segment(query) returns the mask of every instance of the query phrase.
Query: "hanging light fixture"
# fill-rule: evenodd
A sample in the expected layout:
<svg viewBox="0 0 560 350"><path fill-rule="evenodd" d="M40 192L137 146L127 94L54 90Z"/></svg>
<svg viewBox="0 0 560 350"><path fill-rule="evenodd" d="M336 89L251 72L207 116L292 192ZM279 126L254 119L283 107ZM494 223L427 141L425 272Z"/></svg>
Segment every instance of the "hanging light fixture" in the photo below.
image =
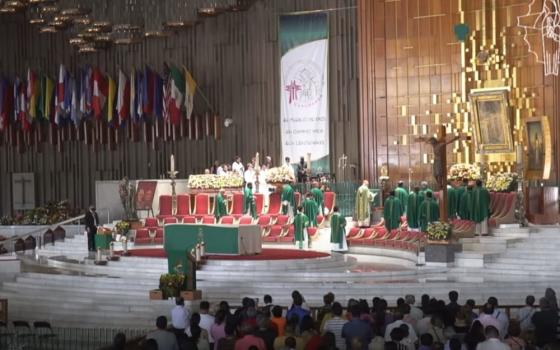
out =
<svg viewBox="0 0 560 350"><path fill-rule="evenodd" d="M149 3L148 8L144 12L145 16L144 20L145 28L144 36L147 38L161 38L169 36L169 32L162 26L164 14L161 4L158 2L154 1Z"/></svg>

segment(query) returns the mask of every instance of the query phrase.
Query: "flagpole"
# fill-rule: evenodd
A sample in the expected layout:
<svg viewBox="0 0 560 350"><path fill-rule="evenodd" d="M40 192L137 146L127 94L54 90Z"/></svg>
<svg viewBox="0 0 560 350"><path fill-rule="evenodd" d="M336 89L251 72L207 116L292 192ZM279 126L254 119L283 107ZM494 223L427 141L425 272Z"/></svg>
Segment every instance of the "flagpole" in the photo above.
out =
<svg viewBox="0 0 560 350"><path fill-rule="evenodd" d="M214 110L213 106L212 106L207 98L200 88L197 88L196 90L200 95L203 99L207 105L207 107L209 107L211 112L212 112L213 114Z"/></svg>

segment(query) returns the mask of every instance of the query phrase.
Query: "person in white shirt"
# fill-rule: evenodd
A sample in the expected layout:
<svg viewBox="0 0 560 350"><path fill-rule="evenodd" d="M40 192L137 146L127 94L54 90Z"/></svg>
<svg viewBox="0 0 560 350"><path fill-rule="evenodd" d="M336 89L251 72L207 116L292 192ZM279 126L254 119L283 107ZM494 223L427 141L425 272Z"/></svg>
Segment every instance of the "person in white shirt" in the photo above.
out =
<svg viewBox="0 0 560 350"><path fill-rule="evenodd" d="M211 345L211 349L215 340L212 338L210 330L215 321L215 318L209 314L210 305L208 301L201 301L200 304L199 310L200 314L200 318L201 318L199 326L203 329L208 333L208 340Z"/></svg>
<svg viewBox="0 0 560 350"><path fill-rule="evenodd" d="M342 335L342 329L344 325L349 321L342 317L343 310L341 304L335 301L332 306L332 311L333 317L325 322L323 334L329 332L333 333L335 337L336 347L341 350L346 349L346 342Z"/></svg>
<svg viewBox="0 0 560 350"><path fill-rule="evenodd" d="M505 311L500 309L498 309L498 301L496 297L489 297L487 302L491 305L492 305L494 309L494 314L493 312L492 316L497 319L500 324L500 328L498 328L499 331L502 338L502 339L506 337L508 328L509 328L509 319Z"/></svg>
<svg viewBox="0 0 560 350"><path fill-rule="evenodd" d="M385 336L385 341L391 341L391 331L396 328L400 327L401 324L406 324L408 327L409 333L407 338L412 342L410 343L414 343L418 340L416 333L414 329L410 324L406 323L402 320L404 315L400 312L396 312L395 311L394 316L395 321L387 325L386 328L384 338Z"/></svg>
<svg viewBox="0 0 560 350"><path fill-rule="evenodd" d="M502 327L501 323L493 316L494 312L494 309L492 305L488 303L486 303L483 307L483 308L482 312L477 319L482 325L485 330L487 326L492 326L494 327L499 331Z"/></svg>
<svg viewBox="0 0 560 350"><path fill-rule="evenodd" d="M290 158L286 156L284 164L281 166L286 169L287 169L288 172L291 180L293 183L295 180L295 172L293 167L290 162Z"/></svg>
<svg viewBox="0 0 560 350"><path fill-rule="evenodd" d="M535 300L535 296L530 295L526 297L526 306L520 309L518 313L518 319L522 331L529 331L534 330L534 326L531 320L537 309L534 306Z"/></svg>
<svg viewBox="0 0 560 350"><path fill-rule="evenodd" d="M486 340L482 342L477 345L476 350L512 350L508 345L503 343L500 339L499 330L495 327L490 325L485 328L485 332Z"/></svg>
<svg viewBox="0 0 560 350"><path fill-rule="evenodd" d="M221 175L219 176L225 175L225 173L223 165L219 165L221 166L218 166L216 171L216 175Z"/></svg>
<svg viewBox="0 0 560 350"><path fill-rule="evenodd" d="M244 175L244 180L246 184L247 184L251 183L254 189L255 187L256 175L252 164L248 162L247 166L247 170L245 170Z"/></svg>
<svg viewBox="0 0 560 350"><path fill-rule="evenodd" d="M175 331L179 333L183 333L189 323L190 316L190 312L184 306L184 299L180 297L176 299L176 305L171 311L171 315L172 325Z"/></svg>
<svg viewBox="0 0 560 350"><path fill-rule="evenodd" d="M410 294L405 296L405 301L409 306L410 304L410 316L416 320L417 321L421 320L423 317L423 312L418 307L414 306L415 302L415 296Z"/></svg>
<svg viewBox="0 0 560 350"><path fill-rule="evenodd" d="M244 167L242 162L241 161L241 157L237 156L236 155L235 160L232 164L232 171L238 173L242 178L244 174Z"/></svg>

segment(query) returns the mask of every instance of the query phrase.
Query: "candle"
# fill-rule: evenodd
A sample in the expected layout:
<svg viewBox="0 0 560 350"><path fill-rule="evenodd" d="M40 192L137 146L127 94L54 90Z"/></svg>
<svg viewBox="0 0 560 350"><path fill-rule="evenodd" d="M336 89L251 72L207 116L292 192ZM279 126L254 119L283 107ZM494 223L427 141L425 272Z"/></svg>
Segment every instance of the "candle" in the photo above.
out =
<svg viewBox="0 0 560 350"><path fill-rule="evenodd" d="M170 171L173 172L175 171L175 164L174 155L172 154L170 158Z"/></svg>
<svg viewBox="0 0 560 350"><path fill-rule="evenodd" d="M259 158L259 153L257 152L255 156L255 168L259 168L259 163L260 165Z"/></svg>
<svg viewBox="0 0 560 350"><path fill-rule="evenodd" d="M517 144L516 153L517 159L517 163L522 163L523 157L522 145L519 143Z"/></svg>

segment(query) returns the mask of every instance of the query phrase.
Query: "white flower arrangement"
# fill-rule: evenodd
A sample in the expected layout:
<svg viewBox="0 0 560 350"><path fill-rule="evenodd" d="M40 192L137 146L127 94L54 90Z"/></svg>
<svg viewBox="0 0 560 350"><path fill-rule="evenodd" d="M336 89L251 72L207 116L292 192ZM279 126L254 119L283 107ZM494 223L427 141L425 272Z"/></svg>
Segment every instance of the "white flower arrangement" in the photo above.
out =
<svg viewBox="0 0 560 350"><path fill-rule="evenodd" d="M451 166L448 172L448 179L453 180L463 180L461 179L475 180L480 179L480 169L477 165L473 164L463 163L458 163L460 164L455 164Z"/></svg>
<svg viewBox="0 0 560 350"><path fill-rule="evenodd" d="M515 191L517 182L518 174L516 173L501 173L497 174L493 174L489 176L487 181L486 186L489 191L498 192L508 192Z"/></svg>
<svg viewBox="0 0 560 350"><path fill-rule="evenodd" d="M439 221L433 222L428 224L427 231L427 236L429 240L438 241L444 241L449 239L451 232L451 225L448 223Z"/></svg>
<svg viewBox="0 0 560 350"><path fill-rule="evenodd" d="M209 189L232 188L239 188L243 186L243 179L241 176L234 174L226 175L203 174L199 175L190 175L188 180L188 184L189 188L196 189Z"/></svg>
<svg viewBox="0 0 560 350"><path fill-rule="evenodd" d="M290 183L294 181L294 180L290 172L287 167L276 167L268 169L268 170L266 174L266 181L269 183Z"/></svg>

